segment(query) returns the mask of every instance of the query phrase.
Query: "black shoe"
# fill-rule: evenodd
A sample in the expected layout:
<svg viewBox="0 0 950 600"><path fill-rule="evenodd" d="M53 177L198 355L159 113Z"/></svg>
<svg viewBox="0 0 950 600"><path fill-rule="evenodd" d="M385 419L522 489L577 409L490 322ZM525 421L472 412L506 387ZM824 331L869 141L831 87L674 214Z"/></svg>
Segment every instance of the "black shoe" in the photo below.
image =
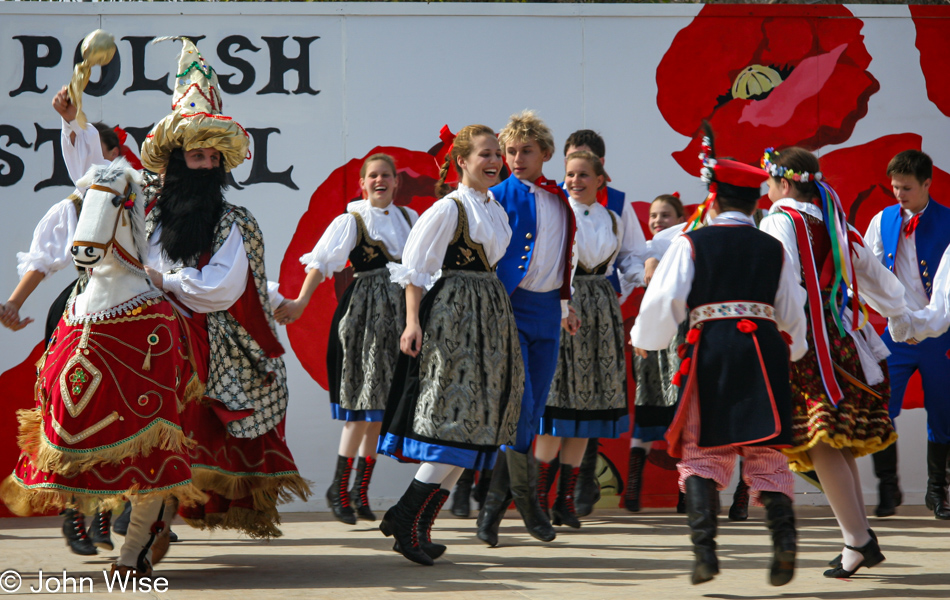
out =
<svg viewBox="0 0 950 600"><path fill-rule="evenodd" d="M934 512L935 518L941 520L950 520L950 502L948 502L947 477L947 463L950 452L950 444L942 444L928 441L928 480L925 501L926 507Z"/></svg>
<svg viewBox="0 0 950 600"><path fill-rule="evenodd" d="M686 509L686 495L682 492L678 492L678 499L676 507L676 514L686 514L687 510Z"/></svg>
<svg viewBox="0 0 950 600"><path fill-rule="evenodd" d="M730 521L744 521L748 519L748 509L750 496L748 484L744 480L742 474L742 464L740 461L739 477L739 481L736 487L733 498L733 502L729 510L728 517Z"/></svg>
<svg viewBox="0 0 950 600"><path fill-rule="evenodd" d="M356 524L356 516L350 504L348 491L350 472L353 466L353 457L338 456L337 464L334 479L326 494L327 505L332 511L335 518L339 521L351 525Z"/></svg>
<svg viewBox="0 0 950 600"><path fill-rule="evenodd" d="M422 550L432 559L436 559L442 556L446 550L446 545L431 542L431 527L449 494L447 490L440 490L440 494L436 494L423 508L418 527L419 544ZM380 522L379 529L388 537L393 534L393 508L389 509ZM393 552L402 553L398 540L394 540Z"/></svg>
<svg viewBox="0 0 950 600"><path fill-rule="evenodd" d="M169 530L169 539L170 543L175 543L180 541L179 538L175 532L170 529Z"/></svg>
<svg viewBox="0 0 950 600"><path fill-rule="evenodd" d="M350 492L350 497L351 505L355 508L355 513L358 518L370 521L375 521L376 517L370 507L368 495L368 490L372 475L374 469L377 461L373 456L359 457L356 470L356 477L353 488Z"/></svg>
<svg viewBox="0 0 950 600"><path fill-rule="evenodd" d="M507 449L505 453L508 466L510 489L515 505L521 515L526 528L529 534L540 541L549 542L556 538L556 534L546 514L542 509L538 501L537 488L537 468L530 453L525 454L517 452L512 449Z"/></svg>
<svg viewBox="0 0 950 600"><path fill-rule="evenodd" d="M500 524L511 502L512 498L510 491L508 468L504 454L500 454L492 472L491 481L484 503L479 512L477 523L477 537L491 547L497 546Z"/></svg>
<svg viewBox="0 0 950 600"><path fill-rule="evenodd" d="M624 494L624 505L627 510L631 512L639 512L641 508L640 498L642 482L642 476L645 464L646 456L646 449L635 447L629 450L628 474L626 486Z"/></svg>
<svg viewBox="0 0 950 600"><path fill-rule="evenodd" d="M718 560L716 553L717 518L715 508L715 498L718 494L715 481L694 475L686 479L686 499L688 520L691 531L691 537L695 558L691 581L694 585L710 581L719 573Z"/></svg>
<svg viewBox="0 0 950 600"><path fill-rule="evenodd" d="M869 568L873 567L882 562L886 559L879 546L877 539L873 537L862 547L858 548L847 545L844 547L858 552L862 554L862 560L852 570L847 571L840 565L834 568L825 571L824 576L830 578L849 578L862 567Z"/></svg>
<svg viewBox="0 0 950 600"><path fill-rule="evenodd" d="M63 534L66 540L66 544L74 554L86 556L96 555L98 551L96 547L90 539L85 528L84 517L80 512L74 509L66 509L60 514L64 516L62 530Z"/></svg>
<svg viewBox="0 0 950 600"><path fill-rule="evenodd" d="M781 586L790 582L794 575L797 550L797 533L795 527L795 521L791 498L781 493L765 491L761 493L761 499L766 509L766 525L771 532L773 544L773 557L770 565L769 578L769 583L774 586Z"/></svg>
<svg viewBox="0 0 950 600"><path fill-rule="evenodd" d="M456 484L452 497L451 513L456 517L466 519L470 517L471 507L471 496L475 473L474 469L465 469Z"/></svg>
<svg viewBox="0 0 950 600"><path fill-rule="evenodd" d="M131 501L127 501L124 506L122 513L115 520L112 525L112 532L125 537L129 526L132 507Z"/></svg>
<svg viewBox="0 0 950 600"><path fill-rule="evenodd" d="M394 507L388 511L383 521L380 525L380 530L386 535L393 535L398 543L398 551L409 560L427 566L434 565L433 559L421 548L419 532L423 517L422 513L427 504L440 492L440 484L429 484L413 479L409 487Z"/></svg>
<svg viewBox="0 0 950 600"><path fill-rule="evenodd" d="M552 524L558 526L562 524L576 529L581 527L581 524L577 517L574 500L574 492L579 471L579 467L574 467L563 463L560 467L558 490L558 495L552 510Z"/></svg>
<svg viewBox="0 0 950 600"><path fill-rule="evenodd" d="M576 515L582 517L590 515L601 496L600 485L596 473L596 469L599 456L599 438L590 438L580 467L574 496Z"/></svg>
<svg viewBox="0 0 950 600"><path fill-rule="evenodd" d="M835 567L841 567L842 563L842 554L840 554L830 561L829 560L828 566ZM868 528L868 533L872 539L876 541L877 539L876 535L874 531Z"/></svg>
<svg viewBox="0 0 950 600"><path fill-rule="evenodd" d="M872 455L875 474L879 481L879 503L875 511L876 517L886 517L896 514L896 508L902 504L902 493L899 486L897 471L898 464L897 445L892 444L886 448Z"/></svg>
<svg viewBox="0 0 950 600"><path fill-rule="evenodd" d="M90 541L98 548L110 551L114 550L114 545L110 534L111 512L97 512L91 524L89 533Z"/></svg>

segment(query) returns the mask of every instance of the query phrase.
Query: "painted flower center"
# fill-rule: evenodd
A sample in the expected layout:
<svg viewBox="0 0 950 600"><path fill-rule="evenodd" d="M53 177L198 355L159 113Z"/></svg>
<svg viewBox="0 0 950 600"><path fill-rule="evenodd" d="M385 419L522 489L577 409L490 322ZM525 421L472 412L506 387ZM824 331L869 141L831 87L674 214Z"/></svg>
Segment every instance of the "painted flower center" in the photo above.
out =
<svg viewBox="0 0 950 600"><path fill-rule="evenodd" d="M781 74L772 67L757 65L750 65L740 72L734 81L731 92L734 99L753 99L767 94L784 81Z"/></svg>

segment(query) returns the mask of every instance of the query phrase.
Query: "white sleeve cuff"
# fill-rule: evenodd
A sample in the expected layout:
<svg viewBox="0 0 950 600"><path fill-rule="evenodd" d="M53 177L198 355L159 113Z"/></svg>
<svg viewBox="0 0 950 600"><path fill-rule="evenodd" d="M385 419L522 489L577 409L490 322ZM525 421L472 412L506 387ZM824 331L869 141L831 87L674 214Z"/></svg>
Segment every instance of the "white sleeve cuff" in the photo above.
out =
<svg viewBox="0 0 950 600"><path fill-rule="evenodd" d="M390 263L387 265L391 274L391 281L399 285L404 288L409 284L426 289L429 289L441 275L441 269L434 275L416 271L407 266L397 263Z"/></svg>

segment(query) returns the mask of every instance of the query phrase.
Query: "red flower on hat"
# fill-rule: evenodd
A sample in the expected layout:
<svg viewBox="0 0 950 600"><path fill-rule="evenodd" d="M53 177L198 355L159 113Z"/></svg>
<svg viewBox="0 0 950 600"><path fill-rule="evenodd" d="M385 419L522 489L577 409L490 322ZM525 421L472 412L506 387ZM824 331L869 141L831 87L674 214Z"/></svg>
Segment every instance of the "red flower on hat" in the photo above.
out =
<svg viewBox="0 0 950 600"><path fill-rule="evenodd" d="M361 197L359 182L359 172L365 157L353 159L332 172L312 195L308 209L300 219L293 237L283 257L280 273L280 292L289 298L296 298L306 275L298 258L311 251L332 220L344 212L348 203ZM326 390L327 386L326 349L332 317L340 297L351 279L350 271L344 271L318 287L306 309L298 320L287 326L287 334L295 354L312 378ZM421 213L435 202L434 189L439 171L432 154L395 147L374 147L365 156L380 152L393 156L397 166L398 183L394 203L401 206L408 206Z"/></svg>
<svg viewBox="0 0 950 600"><path fill-rule="evenodd" d="M696 157L701 147L701 120L708 119L716 133L718 153L746 163L757 163L764 148L797 145L813 149L829 144L840 144L850 137L857 121L867 114L868 100L880 87L876 79L866 70L871 60L860 34L863 22L841 5L757 7L754 16L745 5L705 5L696 18L677 34L657 69L658 107L671 128L693 139L685 149L672 155L687 172L696 173Z"/></svg>
<svg viewBox="0 0 950 600"><path fill-rule="evenodd" d="M916 46L920 53L920 66L925 78L928 97L944 115L950 116L950 81L946 76L950 68L950 37L947 32L950 27L950 19L944 7L922 5L909 7L916 29Z"/></svg>
<svg viewBox="0 0 950 600"><path fill-rule="evenodd" d="M912 149L920 150L922 146L922 137L912 132L885 136L862 145L839 149L821 156L820 161L825 180L834 187L848 216L848 221L863 235L874 215L896 202L886 171L887 165L893 156L902 151ZM933 175L933 189L950 189L950 174L934 166ZM950 202L950 198L938 197L944 204Z"/></svg>

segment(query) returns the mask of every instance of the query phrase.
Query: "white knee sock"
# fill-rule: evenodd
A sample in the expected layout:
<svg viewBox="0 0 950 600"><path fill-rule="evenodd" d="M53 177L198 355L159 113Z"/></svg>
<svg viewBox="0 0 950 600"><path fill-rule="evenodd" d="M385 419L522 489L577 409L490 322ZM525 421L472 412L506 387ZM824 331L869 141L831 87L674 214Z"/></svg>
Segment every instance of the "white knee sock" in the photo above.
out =
<svg viewBox="0 0 950 600"><path fill-rule="evenodd" d="M846 545L857 547L864 546L870 539L868 532L866 513L864 503L857 501L859 491L854 490L855 476L852 472L846 456L851 457L850 448L836 449L821 441L808 451L842 533ZM842 553L842 565L845 570L851 570L862 560L860 553L846 549Z"/></svg>
<svg viewBox="0 0 950 600"><path fill-rule="evenodd" d="M652 441L645 441L635 438L631 438L630 448L641 448L648 452L652 449Z"/></svg>
<svg viewBox="0 0 950 600"><path fill-rule="evenodd" d="M442 463L424 462L419 468L414 478L423 483L433 484L435 483L442 484L448 480L454 473L454 478L451 483L454 485L461 473L463 469L452 465Z"/></svg>

